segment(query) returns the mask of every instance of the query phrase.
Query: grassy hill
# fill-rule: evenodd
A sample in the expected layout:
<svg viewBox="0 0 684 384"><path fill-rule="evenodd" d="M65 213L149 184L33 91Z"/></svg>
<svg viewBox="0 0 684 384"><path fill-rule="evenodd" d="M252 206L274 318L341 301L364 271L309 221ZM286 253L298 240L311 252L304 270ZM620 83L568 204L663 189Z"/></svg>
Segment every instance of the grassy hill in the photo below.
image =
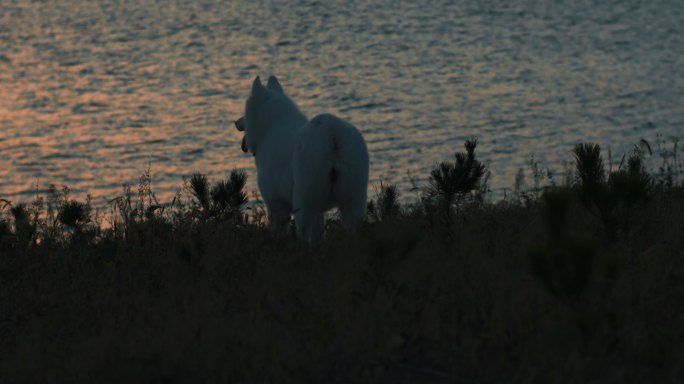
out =
<svg viewBox="0 0 684 384"><path fill-rule="evenodd" d="M435 167L417 205L401 206L395 188L383 185L369 206L368 220L358 235L345 233L333 216L328 222L326 242L317 249L306 249L292 235L274 239L267 230L262 204L245 205L244 174L234 170L229 179L212 185L198 173L171 204L159 204L153 196L149 174L142 176L137 193L129 189L103 213L57 189L32 204L0 204L0 382L273 382L380 383L529 382L681 382L684 378L684 193L676 156L648 174L641 161L648 148L638 145L615 170L604 164L598 145L576 145L574 173L561 185L549 182L525 190L523 179L505 200L493 202L486 198L485 168L475 159L473 142L455 161Z"/></svg>

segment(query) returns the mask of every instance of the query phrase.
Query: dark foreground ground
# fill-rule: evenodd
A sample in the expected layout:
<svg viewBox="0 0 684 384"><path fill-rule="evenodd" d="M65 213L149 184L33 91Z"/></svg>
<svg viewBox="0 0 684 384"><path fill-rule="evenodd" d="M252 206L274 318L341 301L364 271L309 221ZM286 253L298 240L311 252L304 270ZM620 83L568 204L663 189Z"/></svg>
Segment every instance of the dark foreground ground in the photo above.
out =
<svg viewBox="0 0 684 384"><path fill-rule="evenodd" d="M205 382L263 383L307 382L322 383L625 382L683 382L684 374L684 188L653 188L645 199L608 208L609 203L587 200L585 184L521 196L494 204L475 200L454 203L449 212L439 205L399 209L386 201L376 201L375 210L359 235L347 235L331 220L327 240L318 250L306 250L291 237L272 238L258 220L212 215L196 206L193 215L172 218L148 206L148 215L123 219L110 230L97 230L61 214L52 225L62 231L50 237L50 220L44 222L42 241L31 229L7 226L0 242L0 383L54 382L200 383Z"/></svg>

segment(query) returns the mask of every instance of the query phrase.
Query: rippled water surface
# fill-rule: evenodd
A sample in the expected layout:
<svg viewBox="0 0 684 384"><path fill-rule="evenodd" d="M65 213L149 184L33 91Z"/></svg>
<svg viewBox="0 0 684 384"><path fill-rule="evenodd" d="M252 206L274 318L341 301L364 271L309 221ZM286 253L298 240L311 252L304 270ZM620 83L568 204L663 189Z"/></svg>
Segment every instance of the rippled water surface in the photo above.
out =
<svg viewBox="0 0 684 384"><path fill-rule="evenodd" d="M492 1L341 1L252 1L56 0L52 1L2 0L0 7L0 195L12 198L29 195L51 183L69 185L76 194L112 197L121 192L122 183L134 183L149 165L157 195L167 200L195 170L215 178L224 177L233 166L248 170L251 190L255 188L253 159L240 151L241 135L232 128L232 121L240 116L253 77L274 73L307 115L330 111L353 122L365 135L371 155L371 179L398 183L405 192L408 188L407 169L423 182L436 162L450 159L467 136L480 137L479 153L491 168L490 186L496 191L511 187L518 167L525 167L530 154L557 170L576 141L598 141L616 152L625 150L642 137L653 141L657 134L682 138L684 131L684 9L681 0L563 1L548 0Z"/></svg>

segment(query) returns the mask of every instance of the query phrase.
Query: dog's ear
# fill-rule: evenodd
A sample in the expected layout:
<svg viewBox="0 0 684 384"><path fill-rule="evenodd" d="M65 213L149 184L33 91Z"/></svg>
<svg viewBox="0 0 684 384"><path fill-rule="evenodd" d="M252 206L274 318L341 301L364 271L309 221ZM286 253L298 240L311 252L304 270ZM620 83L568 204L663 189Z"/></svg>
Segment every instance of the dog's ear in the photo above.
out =
<svg viewBox="0 0 684 384"><path fill-rule="evenodd" d="M278 92L284 94L284 91L278 80L274 75L270 76L267 83L267 87L269 90Z"/></svg>
<svg viewBox="0 0 684 384"><path fill-rule="evenodd" d="M265 90L265 89L262 84L259 76L257 76L254 81L252 85L252 91L251 89L252 95L253 95L257 96L262 94Z"/></svg>

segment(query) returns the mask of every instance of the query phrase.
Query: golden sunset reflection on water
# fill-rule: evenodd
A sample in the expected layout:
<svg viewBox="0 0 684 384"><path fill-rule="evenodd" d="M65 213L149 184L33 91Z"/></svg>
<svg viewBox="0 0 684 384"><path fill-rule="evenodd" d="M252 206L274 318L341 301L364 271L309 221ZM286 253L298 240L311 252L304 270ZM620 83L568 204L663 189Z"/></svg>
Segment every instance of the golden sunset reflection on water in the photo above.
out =
<svg viewBox="0 0 684 384"><path fill-rule="evenodd" d="M26 201L51 184L68 185L79 198L91 193L98 202L117 196L125 183L135 187L141 174L150 167L155 192L162 202L170 200L189 175L200 170L214 180L225 177L233 167L248 171L248 190L256 189L253 159L240 151L241 134L233 128L233 121L241 116L253 77L275 73L307 116L329 111L353 122L365 135L371 155L371 183L394 182L406 196L412 196L407 170L424 184L430 169L440 161L451 160L465 137L480 137L479 154L493 172L489 183L495 197L511 186L518 168L526 168L530 154L558 172L576 141L596 141L620 153L642 138L683 136L684 114L681 109L684 90L684 35L677 11L660 4L631 9L626 4L554 7L551 3L521 2L379 1L352 5L343 1L322 2L177 1L161 3L151 0L133 2L69 0L37 2L18 0L0 6L0 197Z"/></svg>

